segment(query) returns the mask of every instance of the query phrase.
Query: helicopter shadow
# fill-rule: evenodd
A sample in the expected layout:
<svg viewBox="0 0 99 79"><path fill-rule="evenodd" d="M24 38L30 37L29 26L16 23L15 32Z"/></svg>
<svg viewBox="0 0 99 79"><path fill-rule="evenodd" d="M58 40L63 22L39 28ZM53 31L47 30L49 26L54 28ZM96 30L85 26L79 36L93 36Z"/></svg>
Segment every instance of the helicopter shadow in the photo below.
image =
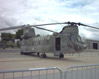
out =
<svg viewBox="0 0 99 79"><path fill-rule="evenodd" d="M61 61L74 62L85 62L82 60L80 60L74 57L73 58L69 57L71 58L63 58L53 57L47 56L47 58L42 58L40 59L49 60L57 61Z"/></svg>
<svg viewBox="0 0 99 79"><path fill-rule="evenodd" d="M61 61L74 62L86 62L82 60L77 57L69 57L71 58L67 57L69 58L64 57L66 58L61 58L52 56L48 56L45 58L41 58L40 56L34 55L26 55L30 57L35 57L40 59L43 60L50 60L57 61Z"/></svg>

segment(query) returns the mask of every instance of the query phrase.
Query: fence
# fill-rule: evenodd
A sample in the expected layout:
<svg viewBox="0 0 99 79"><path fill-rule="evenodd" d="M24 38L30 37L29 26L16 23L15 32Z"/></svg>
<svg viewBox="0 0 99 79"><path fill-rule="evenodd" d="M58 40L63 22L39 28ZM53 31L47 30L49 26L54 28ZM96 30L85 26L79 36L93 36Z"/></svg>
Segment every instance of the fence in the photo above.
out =
<svg viewBox="0 0 99 79"><path fill-rule="evenodd" d="M87 65L75 66L71 66L67 67L65 72L64 73L64 78L62 76L62 71L61 69L57 67L43 68L34 68L23 70L19 70L5 71L0 71L0 79L95 79L99 79L99 64L94 64L96 65Z"/></svg>
<svg viewBox="0 0 99 79"><path fill-rule="evenodd" d="M49 68L34 68L23 70L19 70L5 71L0 71L0 79L62 79L62 72L60 68L55 67L51 67Z"/></svg>
<svg viewBox="0 0 99 79"><path fill-rule="evenodd" d="M87 65L75 66L71 66L67 68L64 74L64 79L99 79L99 64L94 64L96 65Z"/></svg>

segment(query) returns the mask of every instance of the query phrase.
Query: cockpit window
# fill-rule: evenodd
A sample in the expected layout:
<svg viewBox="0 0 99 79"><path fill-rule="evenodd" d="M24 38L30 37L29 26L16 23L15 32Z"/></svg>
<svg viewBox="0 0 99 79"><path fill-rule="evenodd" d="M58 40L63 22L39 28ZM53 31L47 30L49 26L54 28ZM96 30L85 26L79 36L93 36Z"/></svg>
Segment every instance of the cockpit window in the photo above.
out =
<svg viewBox="0 0 99 79"><path fill-rule="evenodd" d="M85 44L85 39L83 39L79 36L76 38L78 38L78 42L79 42L83 44Z"/></svg>
<svg viewBox="0 0 99 79"><path fill-rule="evenodd" d="M81 41L81 37L79 36L77 36L78 41L80 42Z"/></svg>
<svg viewBox="0 0 99 79"><path fill-rule="evenodd" d="M74 42L80 42L81 41L81 37L79 36L71 36L71 41Z"/></svg>
<svg viewBox="0 0 99 79"><path fill-rule="evenodd" d="M71 41L73 42L77 42L77 37L75 36L71 36Z"/></svg>

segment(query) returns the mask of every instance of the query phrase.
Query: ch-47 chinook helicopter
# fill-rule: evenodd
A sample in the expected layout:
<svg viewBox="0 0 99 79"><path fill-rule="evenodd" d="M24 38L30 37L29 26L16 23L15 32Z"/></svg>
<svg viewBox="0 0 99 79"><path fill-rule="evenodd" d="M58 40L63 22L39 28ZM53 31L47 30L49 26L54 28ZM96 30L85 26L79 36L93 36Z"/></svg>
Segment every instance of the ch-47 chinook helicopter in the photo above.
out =
<svg viewBox="0 0 99 79"><path fill-rule="evenodd" d="M86 43L85 43L79 35L78 28L79 25L84 26L96 29L99 29L99 28L87 25L81 23L69 22L64 22L62 23L51 23L47 24L33 25L25 25L13 27L8 28L4 28L0 29L0 31L9 30L21 28L23 28L24 32L23 35L23 39L21 43L21 52L22 56L24 54L32 54L37 53L35 54L43 58L44 58L48 57L45 55L48 53L52 53L55 55L53 56L58 56L60 58L64 58L64 54L69 53L73 53L71 54L78 53L79 53L85 50L87 47ZM38 26L56 25L58 24L66 24L68 25L64 27L61 32L58 33L54 31L39 27ZM53 32L53 35L48 35L44 36L36 35L35 32L34 28L31 27L39 28L37 29L45 30L51 32Z"/></svg>

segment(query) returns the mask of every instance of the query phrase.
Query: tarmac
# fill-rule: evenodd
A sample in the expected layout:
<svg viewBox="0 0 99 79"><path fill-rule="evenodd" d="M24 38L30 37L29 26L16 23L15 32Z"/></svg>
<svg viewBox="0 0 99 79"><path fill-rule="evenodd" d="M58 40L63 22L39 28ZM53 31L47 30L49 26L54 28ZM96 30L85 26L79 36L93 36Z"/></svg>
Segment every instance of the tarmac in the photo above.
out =
<svg viewBox="0 0 99 79"><path fill-rule="evenodd" d="M47 54L47 58L41 58L36 56L28 55L20 55L19 49L0 49L0 70L14 70L19 69L17 70L22 69L35 68L50 67L60 67L64 72L65 70L68 66L76 65L80 65L95 64L99 64L99 54L98 50L97 52L88 52L88 51L80 53L81 54L73 54L75 55L69 54L65 54L65 57L63 59L57 58L59 57L54 57L53 54Z"/></svg>

